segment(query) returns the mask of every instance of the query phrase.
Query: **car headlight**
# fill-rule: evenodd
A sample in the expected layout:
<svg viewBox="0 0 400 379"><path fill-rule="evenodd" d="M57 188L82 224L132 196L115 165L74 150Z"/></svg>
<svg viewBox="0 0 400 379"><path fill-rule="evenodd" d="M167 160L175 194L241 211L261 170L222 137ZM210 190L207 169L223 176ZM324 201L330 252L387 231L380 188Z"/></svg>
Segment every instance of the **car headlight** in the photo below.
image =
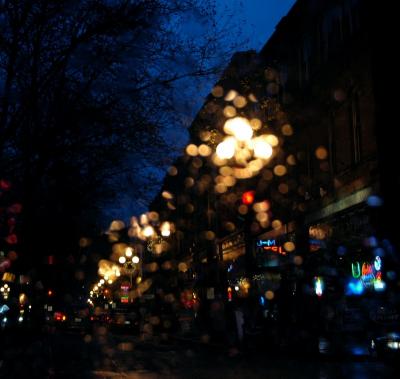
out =
<svg viewBox="0 0 400 379"><path fill-rule="evenodd" d="M400 342L398 341L389 341L387 342L387 346L390 350L391 349L395 350L400 349Z"/></svg>

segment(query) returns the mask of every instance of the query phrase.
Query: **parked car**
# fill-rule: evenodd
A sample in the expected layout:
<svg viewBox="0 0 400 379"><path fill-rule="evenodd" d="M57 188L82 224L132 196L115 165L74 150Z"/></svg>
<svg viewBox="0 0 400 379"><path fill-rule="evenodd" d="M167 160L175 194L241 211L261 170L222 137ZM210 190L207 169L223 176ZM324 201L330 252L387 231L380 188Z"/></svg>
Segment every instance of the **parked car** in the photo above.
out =
<svg viewBox="0 0 400 379"><path fill-rule="evenodd" d="M396 359L397 361L400 357L400 333L394 332L390 332L392 333L387 333L380 336L374 337L371 341L370 350L372 355L378 358L387 360L391 360Z"/></svg>

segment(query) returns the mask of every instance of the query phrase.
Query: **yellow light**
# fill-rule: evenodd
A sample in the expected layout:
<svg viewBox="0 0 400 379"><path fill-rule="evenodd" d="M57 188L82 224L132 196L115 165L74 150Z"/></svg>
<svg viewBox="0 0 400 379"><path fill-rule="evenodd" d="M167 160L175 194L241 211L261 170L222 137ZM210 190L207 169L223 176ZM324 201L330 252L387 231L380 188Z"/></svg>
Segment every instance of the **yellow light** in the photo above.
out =
<svg viewBox="0 0 400 379"><path fill-rule="evenodd" d="M134 256L132 259L132 262L136 264L139 263L139 259L140 260L138 256Z"/></svg>
<svg viewBox="0 0 400 379"><path fill-rule="evenodd" d="M101 285L105 283L104 279L101 279L100 282Z"/></svg>
<svg viewBox="0 0 400 379"><path fill-rule="evenodd" d="M127 247L125 251L125 256L127 257L131 257L133 254L133 249L131 247Z"/></svg>
<svg viewBox="0 0 400 379"><path fill-rule="evenodd" d="M279 142L279 139L274 135L266 135L266 137L265 137L267 142L273 147L274 147L278 146Z"/></svg>
<svg viewBox="0 0 400 379"><path fill-rule="evenodd" d="M164 222L161 226L161 235L165 237L167 237L171 234L170 227L170 223L168 222Z"/></svg>
<svg viewBox="0 0 400 379"><path fill-rule="evenodd" d="M108 284L112 284L113 282L110 278L108 281Z"/></svg>
<svg viewBox="0 0 400 379"><path fill-rule="evenodd" d="M230 90L225 97L225 101L233 101L238 94L235 90Z"/></svg>
<svg viewBox="0 0 400 379"><path fill-rule="evenodd" d="M154 230L153 227L148 225L149 226L146 226L143 230L143 235L146 237L150 237L154 234Z"/></svg>
<svg viewBox="0 0 400 379"><path fill-rule="evenodd" d="M235 118L227 120L224 125L224 131L228 134L234 135L237 140L242 141L247 141L251 139L253 135L253 130L249 122L246 118L240 117L235 117Z"/></svg>

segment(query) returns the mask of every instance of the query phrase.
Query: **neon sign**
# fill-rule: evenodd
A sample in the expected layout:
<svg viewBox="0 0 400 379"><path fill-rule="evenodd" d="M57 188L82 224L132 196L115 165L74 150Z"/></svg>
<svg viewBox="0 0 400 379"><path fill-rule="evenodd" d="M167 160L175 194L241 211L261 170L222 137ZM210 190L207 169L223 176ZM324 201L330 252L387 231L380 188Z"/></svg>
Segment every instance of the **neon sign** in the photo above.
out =
<svg viewBox="0 0 400 379"><path fill-rule="evenodd" d="M374 263L375 270L380 271L382 267L382 262L380 257L376 255Z"/></svg>
<svg viewBox="0 0 400 379"><path fill-rule="evenodd" d="M267 251L271 251L285 256L287 254L285 250L283 250L282 246L278 246L276 243L276 240L271 240L267 239L269 240L258 240L257 242L257 246L262 248Z"/></svg>
<svg viewBox="0 0 400 379"><path fill-rule="evenodd" d="M269 246L276 246L276 242L277 241L273 240L267 239L269 240L259 240L257 241L257 245L258 247Z"/></svg>
<svg viewBox="0 0 400 379"><path fill-rule="evenodd" d="M361 276L361 272L360 263L358 262L356 262L351 264L352 270L352 274L354 278L359 278Z"/></svg>
<svg viewBox="0 0 400 379"><path fill-rule="evenodd" d="M369 289L372 288L376 291L383 291L386 286L382 279L382 262L381 258L377 256L372 263L367 262L363 262L362 265L358 262L354 262L351 264L352 274L353 278L358 280L349 283L348 294L353 294L359 295L364 291L360 289L363 288Z"/></svg>

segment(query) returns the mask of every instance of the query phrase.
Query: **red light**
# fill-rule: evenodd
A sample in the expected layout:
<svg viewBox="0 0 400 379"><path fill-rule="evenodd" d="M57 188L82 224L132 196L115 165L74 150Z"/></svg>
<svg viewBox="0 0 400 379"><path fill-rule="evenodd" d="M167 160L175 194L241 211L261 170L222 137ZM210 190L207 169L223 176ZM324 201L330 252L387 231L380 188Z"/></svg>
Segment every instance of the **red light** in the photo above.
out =
<svg viewBox="0 0 400 379"><path fill-rule="evenodd" d="M246 205L249 205L253 203L254 201L255 191L246 191L248 192L244 192L242 196L242 203Z"/></svg>
<svg viewBox="0 0 400 379"><path fill-rule="evenodd" d="M47 292L48 296L52 296L53 294L52 290L48 290L48 294Z"/></svg>

